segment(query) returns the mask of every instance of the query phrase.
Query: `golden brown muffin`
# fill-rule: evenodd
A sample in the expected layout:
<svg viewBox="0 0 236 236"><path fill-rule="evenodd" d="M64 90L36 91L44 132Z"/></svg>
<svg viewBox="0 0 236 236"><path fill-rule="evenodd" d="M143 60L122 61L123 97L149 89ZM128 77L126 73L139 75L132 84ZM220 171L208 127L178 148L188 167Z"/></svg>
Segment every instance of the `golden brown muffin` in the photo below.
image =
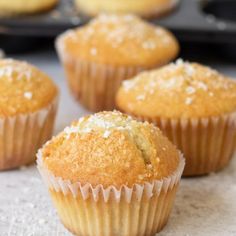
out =
<svg viewBox="0 0 236 236"><path fill-rule="evenodd" d="M71 127L67 127L60 135L52 140L43 150L43 160L48 170L52 172L56 176L62 177L63 179L72 181L73 183L78 181L83 184L89 183L95 186L101 184L105 187L113 185L119 188L124 184L130 187L136 183L142 184L147 181L150 182L155 179L161 179L169 176L176 170L179 163L179 154L175 147L162 135L160 131L151 124L138 122L128 117L117 112L104 112L80 119L78 122L74 122Z"/></svg>
<svg viewBox="0 0 236 236"><path fill-rule="evenodd" d="M38 165L42 175L49 183L51 195L63 223L70 231L77 235L93 235L97 231L96 235L126 235L132 231L129 235L154 235L158 231L165 225L168 217L183 168L183 160L175 146L164 136L159 129L148 123L139 122L121 113L115 112L103 112L82 118L72 124L46 144L38 153ZM153 222L155 214L149 209L149 204L159 204L165 206L167 210L161 213L157 221L150 228L146 225L138 226L134 224L139 215L144 221L148 217ZM112 224L108 225L103 222L94 223L96 217L104 217ZM125 216L128 211L131 219L122 223L120 217ZM84 219L82 212L88 212L88 219ZM120 216L112 213L120 209ZM123 224L123 232L116 233ZM136 207L144 209L140 212L135 211ZM113 199L113 189L117 200ZM154 213L156 213L162 209L156 209ZM143 197L143 201L137 200ZM103 209L105 202L107 206ZM155 191L153 185L157 187ZM85 227L89 224L89 229Z"/></svg>
<svg viewBox="0 0 236 236"><path fill-rule="evenodd" d="M0 77L1 81L0 86L0 117L8 117L37 111L51 104L52 100L56 97L58 92L57 88L50 78L45 74L39 70L35 67L28 64L27 63L9 59L0 60Z"/></svg>
<svg viewBox="0 0 236 236"><path fill-rule="evenodd" d="M151 17L155 16L156 17L161 16L169 12L170 11L178 4L179 0L136 0L138 1L130 0L90 0L86 1L82 0L75 0L75 4L76 4L78 10L92 16L97 15L97 14L106 12L107 13L131 13L146 17Z"/></svg>
<svg viewBox="0 0 236 236"><path fill-rule="evenodd" d="M171 64L160 69L149 72L142 73L133 79L125 81L119 90L116 97L117 106L123 111L141 119L151 121L159 126L167 135L184 153L187 159L185 171L185 175L190 175L205 174L220 169L227 164L232 155L236 132L235 128L236 96L236 82L233 80L209 68L196 63L190 63L179 60L174 64Z"/></svg>
<svg viewBox="0 0 236 236"><path fill-rule="evenodd" d="M77 29L68 31L59 37L56 44L61 61L65 68L70 88L74 96L86 107L95 111L114 108L114 95L121 81L135 75L142 70L158 67L167 63L176 57L179 50L178 42L170 32L160 27L149 24L134 16L130 15L100 15L85 26Z"/></svg>
<svg viewBox="0 0 236 236"><path fill-rule="evenodd" d="M55 85L48 76L33 66L26 63L10 59L1 59L0 63L0 121L1 119L0 127L2 130L0 137L0 170L5 169L14 168L24 164L28 164L34 160L36 151L51 135L53 126L56 107L56 100L58 93L57 87Z"/></svg>
<svg viewBox="0 0 236 236"><path fill-rule="evenodd" d="M58 0L12 0L8 1L4 0L0 0L0 15L6 15L25 14L31 14L47 10L51 8L57 4L58 2Z"/></svg>

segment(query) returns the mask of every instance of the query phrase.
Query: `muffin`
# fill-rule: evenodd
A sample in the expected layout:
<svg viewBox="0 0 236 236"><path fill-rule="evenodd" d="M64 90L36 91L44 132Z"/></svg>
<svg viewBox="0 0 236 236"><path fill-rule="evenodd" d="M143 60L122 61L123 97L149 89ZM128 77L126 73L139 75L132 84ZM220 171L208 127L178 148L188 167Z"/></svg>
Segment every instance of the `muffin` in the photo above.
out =
<svg viewBox="0 0 236 236"><path fill-rule="evenodd" d="M184 175L188 176L201 175L220 170L228 164L233 155L236 142L236 82L227 77L220 74L214 70L196 63L190 63L179 60L174 64L168 65L158 70L153 70L152 72L142 73L135 78L124 82L117 94L116 101L119 109L139 119L152 122L161 128L162 130L177 146L183 152L186 159L186 165Z"/></svg>
<svg viewBox="0 0 236 236"><path fill-rule="evenodd" d="M50 141L39 151L37 156L38 167L43 178L49 187L49 191L60 218L65 227L75 235L98 236L106 236L115 235L119 236L154 235L163 228L168 219L179 183L184 166L184 160L182 156L166 137L162 135L161 131L151 124L139 122L121 113L115 112L103 112L79 119Z"/></svg>
<svg viewBox="0 0 236 236"><path fill-rule="evenodd" d="M147 17L159 17L164 15L174 9L177 4L178 4L179 0L140 0L136 1L132 0L90 0L86 1L82 0L75 0L75 2L77 9L81 12L83 12L91 16L93 16L103 12L110 13L124 13L122 14L132 13L140 16Z"/></svg>
<svg viewBox="0 0 236 236"><path fill-rule="evenodd" d="M86 108L93 111L112 110L114 107L114 98L121 81L135 75L140 71L161 66L169 62L177 55L179 48L177 41L171 33L162 28L151 25L134 16L128 15L100 15L85 26L77 29L67 31L57 39L56 46L61 61L65 69L70 89L75 98L81 102Z"/></svg>
<svg viewBox="0 0 236 236"><path fill-rule="evenodd" d="M0 142L0 170L10 169L29 164L35 160L37 149L51 137L56 110L58 90L54 84L47 75L27 63L9 59L1 59L0 62Z"/></svg>
<svg viewBox="0 0 236 236"><path fill-rule="evenodd" d="M58 2L58 0L12 0L8 1L4 0L0 0L0 16L10 15L23 14L31 14L47 10L51 8L57 4Z"/></svg>

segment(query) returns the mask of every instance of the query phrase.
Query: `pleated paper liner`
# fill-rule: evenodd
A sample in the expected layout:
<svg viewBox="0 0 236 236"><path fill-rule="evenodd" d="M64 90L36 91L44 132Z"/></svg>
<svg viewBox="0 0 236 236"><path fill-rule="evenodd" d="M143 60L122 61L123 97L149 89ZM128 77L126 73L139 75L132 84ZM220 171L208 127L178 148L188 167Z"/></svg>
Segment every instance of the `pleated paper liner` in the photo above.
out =
<svg viewBox="0 0 236 236"><path fill-rule="evenodd" d="M24 114L6 118L0 118L0 170L5 170L14 168L29 164L36 160L36 152L47 140L51 138L57 107L57 99L55 99L52 104L45 108L35 112L34 113Z"/></svg>
<svg viewBox="0 0 236 236"><path fill-rule="evenodd" d="M170 212L172 208L178 186L184 167L185 161L181 154L179 165L175 172L170 176L161 180L155 181L141 185L135 183L132 188L124 185L119 189L113 186L105 188L101 185L94 187L89 184L82 185L78 182L73 184L71 182L55 176L47 170L43 164L41 149L37 155L38 168L44 180L48 187L54 204L62 222L68 230L76 235L97 236L111 236L115 235L124 236L150 236L161 230L167 222Z"/></svg>
<svg viewBox="0 0 236 236"><path fill-rule="evenodd" d="M215 117L203 118L195 119L197 118L187 119L149 118L142 116L136 116L137 119L144 121L148 121L159 127L163 132L183 153L186 160L186 164L183 176L190 176L203 175L218 171L228 165L234 154L236 145L236 112Z"/></svg>

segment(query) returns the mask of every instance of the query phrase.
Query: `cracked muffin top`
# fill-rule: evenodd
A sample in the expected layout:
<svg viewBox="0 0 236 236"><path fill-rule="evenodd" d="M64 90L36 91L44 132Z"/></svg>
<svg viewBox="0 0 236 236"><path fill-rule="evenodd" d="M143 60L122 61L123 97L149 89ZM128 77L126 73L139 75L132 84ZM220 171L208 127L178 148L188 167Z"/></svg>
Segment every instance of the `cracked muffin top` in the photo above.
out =
<svg viewBox="0 0 236 236"><path fill-rule="evenodd" d="M8 117L17 115L22 114L32 113L48 106L55 99L58 94L58 90L56 86L50 78L45 74L41 71L35 67L25 62L15 60L11 59L1 59L0 62L0 117Z"/></svg>
<svg viewBox="0 0 236 236"><path fill-rule="evenodd" d="M93 187L100 184L106 187L113 185L118 188L124 185L129 186L162 179L171 175L175 172L178 167L180 160L180 156L178 151L172 143L163 135L159 129L146 122L145 123L134 120L130 117L116 111L111 112L103 112L82 118L75 122L70 126L65 128L64 131L47 143L39 152L42 159L43 166L56 176L65 180L69 180L73 183L78 181L82 184L90 183Z"/></svg>
<svg viewBox="0 0 236 236"><path fill-rule="evenodd" d="M70 30L59 36L56 44L59 52L63 56L71 56L69 57L76 60L80 59L92 62L117 66L136 66L152 68L168 63L176 57L179 51L179 44L173 34L167 30L161 27L153 25L133 15L128 15L102 14L92 20L86 25L73 30Z"/></svg>
<svg viewBox="0 0 236 236"><path fill-rule="evenodd" d="M176 63L172 63L159 69L141 73L132 79L124 81L117 94L116 99L117 108L125 112L137 116L143 116L151 118L196 118L216 116L222 115L234 112L236 111L236 81L206 66L196 63L185 62L179 58Z"/></svg>

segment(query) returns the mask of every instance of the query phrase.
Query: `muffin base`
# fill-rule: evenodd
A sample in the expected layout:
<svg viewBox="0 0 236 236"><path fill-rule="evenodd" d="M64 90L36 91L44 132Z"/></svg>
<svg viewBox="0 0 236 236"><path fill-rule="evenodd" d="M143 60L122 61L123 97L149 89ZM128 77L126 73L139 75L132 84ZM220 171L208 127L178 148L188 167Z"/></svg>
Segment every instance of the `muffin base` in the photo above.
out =
<svg viewBox="0 0 236 236"><path fill-rule="evenodd" d="M8 118L0 118L0 170L4 170L16 168L21 166L30 164L35 161L36 157L36 153L39 148L52 136L53 128L57 107L57 99L55 99L52 104L45 108L35 112L27 114L23 114Z"/></svg>
<svg viewBox="0 0 236 236"><path fill-rule="evenodd" d="M133 116L140 120L150 122L158 126L169 139L183 152L186 159L186 164L183 176L193 176L204 175L221 170L228 165L234 154L236 145L236 112L230 114L214 117L205 118L179 119L149 118L142 116Z"/></svg>
<svg viewBox="0 0 236 236"><path fill-rule="evenodd" d="M40 151L38 154L38 168L49 189L50 194L62 222L66 228L76 235L99 236L111 236L115 235L124 236L134 236L138 235L143 236L154 235L162 229L166 224L174 202L175 196L184 167L184 159L180 154L180 162L176 171L173 175L158 181L155 181L141 185L137 184L130 188L124 185L119 190L113 186L104 189L102 185L94 187L89 184L82 185L78 182L73 184L60 178L53 176L43 165Z"/></svg>

